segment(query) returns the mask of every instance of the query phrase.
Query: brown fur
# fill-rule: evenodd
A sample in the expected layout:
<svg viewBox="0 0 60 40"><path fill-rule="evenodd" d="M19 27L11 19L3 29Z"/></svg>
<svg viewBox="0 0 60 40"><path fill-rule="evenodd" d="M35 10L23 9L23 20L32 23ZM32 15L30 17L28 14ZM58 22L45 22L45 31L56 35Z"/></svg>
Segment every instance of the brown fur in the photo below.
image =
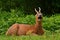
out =
<svg viewBox="0 0 60 40"><path fill-rule="evenodd" d="M44 34L44 30L42 28L42 18L41 21L38 21L38 17L36 13L36 24L34 25L20 24L14 24L10 27L6 33L6 35L23 35L32 34L36 34L40 35ZM36 9L35 10L37 13Z"/></svg>

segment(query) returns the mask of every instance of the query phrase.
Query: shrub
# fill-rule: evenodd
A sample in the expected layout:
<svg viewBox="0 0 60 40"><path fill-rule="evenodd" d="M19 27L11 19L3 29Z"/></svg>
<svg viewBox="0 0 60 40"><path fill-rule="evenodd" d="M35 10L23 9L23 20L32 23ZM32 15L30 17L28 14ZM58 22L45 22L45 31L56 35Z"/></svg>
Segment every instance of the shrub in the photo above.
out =
<svg viewBox="0 0 60 40"><path fill-rule="evenodd" d="M17 23L22 24L20 23L27 24L31 24L31 25L35 24L35 16L33 15L28 15L22 14L23 12L18 11L17 13L14 9L13 11L10 12L12 13L6 12L0 12L0 34L4 34L7 30L12 24ZM52 15L51 17L46 17L48 16L43 17L43 28L50 31L54 31L54 32L59 29L60 29L60 14L56 15ZM4 13L5 13L5 14L4 15ZM20 13L20 14L19 15L19 13Z"/></svg>
<svg viewBox="0 0 60 40"><path fill-rule="evenodd" d="M55 30L60 29L60 15L54 15L50 17L44 17L43 22L43 27L47 30L54 31L55 33Z"/></svg>

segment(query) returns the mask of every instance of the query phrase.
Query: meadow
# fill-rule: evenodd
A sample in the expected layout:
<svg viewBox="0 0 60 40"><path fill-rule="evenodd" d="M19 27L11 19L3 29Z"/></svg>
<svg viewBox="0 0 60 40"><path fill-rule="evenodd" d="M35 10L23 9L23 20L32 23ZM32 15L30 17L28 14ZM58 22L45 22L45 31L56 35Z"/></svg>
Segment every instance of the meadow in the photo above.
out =
<svg viewBox="0 0 60 40"><path fill-rule="evenodd" d="M60 40L60 0L0 0L0 40ZM6 36L5 34L9 27L14 24L16 23L23 24L27 24L34 25L35 23L35 14L36 14L34 10L36 8L38 11L38 7L41 7L41 11L43 14L43 16L42 25L45 32L43 35L29 35L15 36Z"/></svg>
<svg viewBox="0 0 60 40"><path fill-rule="evenodd" d="M55 33L57 34L50 34L38 35L28 35L16 36L12 36L0 35L0 40L60 40L60 33Z"/></svg>
<svg viewBox="0 0 60 40"><path fill-rule="evenodd" d="M44 35L30 35L16 36L6 36L5 34L7 30L12 24L17 23L22 24L20 23L33 25L35 24L35 15L31 14L32 15L26 15L22 13L24 12L19 11L17 12L13 10L10 12L5 12L7 11L1 12L0 13L0 40L60 40L60 14L57 14L49 16L43 16L43 18L42 25L45 32ZM4 15L4 13L5 13L5 14Z"/></svg>

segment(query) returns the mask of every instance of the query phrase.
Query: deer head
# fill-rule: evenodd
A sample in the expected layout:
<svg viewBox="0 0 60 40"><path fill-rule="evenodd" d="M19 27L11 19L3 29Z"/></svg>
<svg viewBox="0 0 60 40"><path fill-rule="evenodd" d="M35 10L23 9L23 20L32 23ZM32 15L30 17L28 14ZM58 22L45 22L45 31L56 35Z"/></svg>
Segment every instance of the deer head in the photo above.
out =
<svg viewBox="0 0 60 40"><path fill-rule="evenodd" d="M42 21L42 17L41 8L39 6L39 11L36 10L36 9L35 7L36 16L36 21Z"/></svg>

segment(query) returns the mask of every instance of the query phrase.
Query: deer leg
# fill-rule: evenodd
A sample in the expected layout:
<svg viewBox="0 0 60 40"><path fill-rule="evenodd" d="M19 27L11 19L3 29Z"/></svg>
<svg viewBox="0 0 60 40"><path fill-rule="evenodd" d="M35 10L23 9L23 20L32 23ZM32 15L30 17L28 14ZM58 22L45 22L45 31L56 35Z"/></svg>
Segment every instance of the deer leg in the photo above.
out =
<svg viewBox="0 0 60 40"><path fill-rule="evenodd" d="M36 32L35 34L33 30L29 30L26 34L27 35L37 35Z"/></svg>

